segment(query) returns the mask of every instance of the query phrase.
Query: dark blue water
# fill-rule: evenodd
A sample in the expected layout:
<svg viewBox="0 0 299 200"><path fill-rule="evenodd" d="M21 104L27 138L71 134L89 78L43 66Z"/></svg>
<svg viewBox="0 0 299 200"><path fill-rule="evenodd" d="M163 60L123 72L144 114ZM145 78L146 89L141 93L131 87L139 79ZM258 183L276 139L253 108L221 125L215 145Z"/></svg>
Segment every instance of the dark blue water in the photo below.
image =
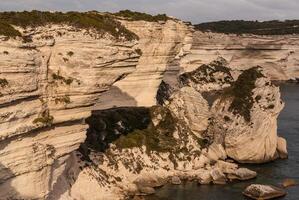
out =
<svg viewBox="0 0 299 200"><path fill-rule="evenodd" d="M252 183L257 183L279 185L284 179L288 178L295 179L299 184L299 84L284 84L280 86L283 100L285 101L286 105L279 117L278 124L278 133L288 140L288 146L289 158L286 160L278 160L271 163L260 165L247 165L245 166L258 172L258 176L256 179L244 182L238 182L225 185L200 185L190 182L179 186L167 185L158 190L154 196L149 197L150 200L225 200L241 200L245 199L242 194L242 192L246 187ZM283 200L299 200L299 186L287 188L287 196L279 199Z"/></svg>

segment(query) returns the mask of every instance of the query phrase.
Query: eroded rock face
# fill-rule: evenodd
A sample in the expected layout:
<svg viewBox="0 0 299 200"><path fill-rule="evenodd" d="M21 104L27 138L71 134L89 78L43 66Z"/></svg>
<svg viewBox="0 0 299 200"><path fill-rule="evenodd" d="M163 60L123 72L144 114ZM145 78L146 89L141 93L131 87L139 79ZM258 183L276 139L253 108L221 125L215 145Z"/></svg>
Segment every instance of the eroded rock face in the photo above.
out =
<svg viewBox="0 0 299 200"><path fill-rule="evenodd" d="M281 36L275 35L271 36L243 35L214 33L204 33L196 30L193 35L193 44L191 49L191 53L186 56L182 62L184 63L184 70L189 72L195 69L202 64L207 64L220 57L222 57L227 60L229 66L234 71L249 69L250 67L258 65L262 67L268 77L273 80L284 80L295 79L299 77L299 64L297 58L299 53L298 49L299 41L299 35L289 35Z"/></svg>
<svg viewBox="0 0 299 200"><path fill-rule="evenodd" d="M200 136L200 133L207 129L208 123L208 118L210 117L209 108L208 102L203 98L201 94L191 87L183 87L172 95L169 100L170 103L167 105L171 111L175 114L177 118L183 120L189 127L193 132L199 136Z"/></svg>
<svg viewBox="0 0 299 200"><path fill-rule="evenodd" d="M87 166L83 163L79 163L79 159L74 152L85 141L87 125L82 121L91 115L91 110L112 108L114 106L138 106L142 105L151 106L156 104L156 96L158 88L163 78L163 73L168 70L168 63L184 51L185 39L190 30L183 22L176 20L170 20L165 23L148 22L145 27L144 22L122 22L130 29L140 35L140 41L119 41L108 35L99 35L91 30L80 30L64 25L52 25L27 29L17 28L25 35L29 35L33 40L25 43L20 39L7 39L0 36L0 85L1 89L0 98L0 181L0 196L4 198L23 198L33 199L38 198L61 199L70 198L70 185L74 184L77 179L82 181L82 175L78 172ZM102 184L89 178L83 180L84 185L91 184L96 189ZM74 189L72 193L80 195L80 190ZM96 196L86 196L86 199L91 199Z"/></svg>
<svg viewBox="0 0 299 200"><path fill-rule="evenodd" d="M205 92L221 90L227 87L231 86L231 84L234 80L231 74L230 70L227 66L227 62L223 58L219 58L214 61L206 65L206 64L202 65L193 71L184 73L179 76L180 81L183 86L189 86L194 88L199 92Z"/></svg>
<svg viewBox="0 0 299 200"><path fill-rule="evenodd" d="M214 103L212 107L212 111L214 115L209 128L206 134L214 139L211 140L224 144L228 156L240 162L247 163L259 163L271 161L276 158L277 138L277 118L284 105L280 97L279 88L270 83L270 81L262 75L258 68L251 68L251 69L244 71L239 77L235 84L217 100Z"/></svg>

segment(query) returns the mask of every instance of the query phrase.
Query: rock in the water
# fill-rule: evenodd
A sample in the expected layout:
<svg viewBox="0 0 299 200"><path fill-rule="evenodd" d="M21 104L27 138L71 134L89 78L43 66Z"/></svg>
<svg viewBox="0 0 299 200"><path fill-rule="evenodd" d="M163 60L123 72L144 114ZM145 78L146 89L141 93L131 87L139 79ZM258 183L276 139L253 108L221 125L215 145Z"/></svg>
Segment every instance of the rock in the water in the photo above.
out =
<svg viewBox="0 0 299 200"><path fill-rule="evenodd" d="M285 179L282 184L282 186L286 188L289 187L294 186L298 184L295 180L291 179Z"/></svg>
<svg viewBox="0 0 299 200"><path fill-rule="evenodd" d="M157 176L146 176L148 177L143 177L137 178L134 182L137 186L138 187L153 187L153 188L162 186L166 184L167 182L167 180L159 177Z"/></svg>
<svg viewBox="0 0 299 200"><path fill-rule="evenodd" d="M175 185L180 185L182 183L180 178L177 176L173 176L171 179L171 183Z"/></svg>
<svg viewBox="0 0 299 200"><path fill-rule="evenodd" d="M216 169L213 169L210 173L214 184L226 184L226 179L227 181L225 174L218 168L214 168Z"/></svg>
<svg viewBox="0 0 299 200"><path fill-rule="evenodd" d="M277 140L277 150L278 154L281 159L286 159L288 156L287 146L287 142L284 138L280 137L278 137Z"/></svg>
<svg viewBox="0 0 299 200"><path fill-rule="evenodd" d="M240 180L247 180L255 178L257 175L258 174L254 171L250 170L246 168L240 168L236 170L229 174L228 173L228 178L231 180L235 180L233 179Z"/></svg>
<svg viewBox="0 0 299 200"><path fill-rule="evenodd" d="M198 183L201 184L210 184L212 180L212 178L210 172L211 171L206 170L204 171L198 175Z"/></svg>
<svg viewBox="0 0 299 200"><path fill-rule="evenodd" d="M221 169L222 172L228 174L233 173L237 170L238 166L237 164L233 163L226 162L221 160L217 161L216 165L214 166L216 166L220 169Z"/></svg>
<svg viewBox="0 0 299 200"><path fill-rule="evenodd" d="M139 187L138 189L140 193L140 195L147 195L154 194L155 193L155 189L151 187Z"/></svg>
<svg viewBox="0 0 299 200"><path fill-rule="evenodd" d="M262 199L266 200L267 199L271 199L281 197L286 195L286 192L282 189L274 186L266 185L253 184L249 186L248 186L243 193L244 195L253 199Z"/></svg>
<svg viewBox="0 0 299 200"><path fill-rule="evenodd" d="M214 102L211 110L214 114L212 124L211 122L206 135L213 141L217 140L219 142L224 144L227 155L237 161L243 163L262 163L274 160L277 156L276 150L277 144L277 118L284 105L281 99L279 88L270 82L270 80L263 75L259 68L250 68L252 69L245 70L239 77L232 88Z"/></svg>

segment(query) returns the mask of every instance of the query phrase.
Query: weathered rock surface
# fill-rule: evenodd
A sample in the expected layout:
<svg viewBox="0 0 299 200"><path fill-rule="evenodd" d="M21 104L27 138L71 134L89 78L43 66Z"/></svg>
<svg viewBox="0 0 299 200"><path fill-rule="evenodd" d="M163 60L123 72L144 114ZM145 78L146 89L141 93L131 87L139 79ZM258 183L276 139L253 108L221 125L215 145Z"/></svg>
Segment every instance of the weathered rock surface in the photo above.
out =
<svg viewBox="0 0 299 200"><path fill-rule="evenodd" d="M272 80L284 80L295 79L299 77L299 63L297 59L299 53L298 49L299 41L299 35L268 36L243 35L212 33L204 33L196 30L193 35L193 43L191 53L186 56L183 61L185 67L185 71L191 71L203 64L207 64L213 61L219 57L224 57L227 61L229 66L234 70L244 70L257 65L261 66L265 72Z"/></svg>
<svg viewBox="0 0 299 200"><path fill-rule="evenodd" d="M278 137L277 142L277 151L279 155L280 158L282 159L286 159L288 156L287 146L287 142L284 138L280 137Z"/></svg>
<svg viewBox="0 0 299 200"><path fill-rule="evenodd" d="M180 185L182 183L181 179L177 176L173 176L171 179L171 183L174 185Z"/></svg>
<svg viewBox="0 0 299 200"><path fill-rule="evenodd" d="M233 179L240 180L247 180L255 178L257 175L257 173L253 171L246 168L238 168L240 169L235 169L237 170L232 171L228 174L228 178L231 180L235 180Z"/></svg>
<svg viewBox="0 0 299 200"><path fill-rule="evenodd" d="M279 88L270 83L268 79L264 77L258 69L253 68L243 72L239 77L232 89L215 101L212 107L212 111L214 115L207 132L206 133L208 137L213 138L212 141L224 144L227 155L237 161L245 163L258 163L267 162L276 159L277 139L277 118L284 105L280 97Z"/></svg>
<svg viewBox="0 0 299 200"><path fill-rule="evenodd" d="M207 129L208 123L208 118L210 117L209 108L208 102L203 98L201 94L191 87L183 87L172 95L169 100L171 102L168 106L171 111L175 114L177 118L183 120L189 127L193 132L195 134L199 135L199 133Z"/></svg>
<svg viewBox="0 0 299 200"><path fill-rule="evenodd" d="M285 179L284 181L283 179L282 185L285 189L286 188L298 185L298 183L293 179Z"/></svg>
<svg viewBox="0 0 299 200"><path fill-rule="evenodd" d="M286 192L282 189L274 186L266 185L253 184L249 186L248 186L243 193L244 195L253 199L272 199L284 196L286 195Z"/></svg>
<svg viewBox="0 0 299 200"><path fill-rule="evenodd" d="M115 106L149 106L156 105L156 96L158 88L170 63L177 58L177 66L180 58L188 48L186 37L190 37L190 28L178 20L169 20L165 23L149 22L123 22L128 29L135 31L140 37L140 41L118 41L108 35L100 36L90 30L80 30L64 25L52 25L25 29L17 28L24 34L32 36L32 42L23 43L21 39L6 39L1 37L0 50L0 78L1 82L0 105L0 197L4 199L9 198L42 199L46 197L50 199L66 199L70 198L91 199L97 198L99 194L95 195L92 191L100 188L101 183L86 175L81 175L80 170L88 166L77 158L74 152L85 141L87 125L82 121L91 115L91 110L111 108ZM109 199L113 191L103 193L105 199ZM90 185L88 189L80 187ZM74 185L73 190L68 186Z"/></svg>

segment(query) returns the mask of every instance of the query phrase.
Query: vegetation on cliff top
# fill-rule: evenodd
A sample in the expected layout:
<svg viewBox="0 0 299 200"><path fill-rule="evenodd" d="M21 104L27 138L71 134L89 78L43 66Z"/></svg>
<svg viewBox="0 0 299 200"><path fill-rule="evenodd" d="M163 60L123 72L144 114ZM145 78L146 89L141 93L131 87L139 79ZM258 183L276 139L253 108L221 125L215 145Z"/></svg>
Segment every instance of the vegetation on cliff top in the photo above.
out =
<svg viewBox="0 0 299 200"><path fill-rule="evenodd" d="M195 26L197 30L204 31L208 31L220 33L233 34L246 34L267 35L279 35L294 34L298 34L299 32L299 20L293 20L279 21L277 20L261 22L257 21L232 20L234 21L223 21L203 23L196 25Z"/></svg>
<svg viewBox="0 0 299 200"><path fill-rule="evenodd" d="M65 13L59 12L51 12L33 11L29 12L25 11L23 12L4 12L0 13L0 27L1 25L0 33L3 35L12 37L20 35L18 31L14 29L11 25L19 26L24 28L27 27L32 27L43 26L49 24L66 24L77 28L84 29L94 29L101 34L108 33L118 39L123 38L129 40L138 39L137 35L127 29L119 22L112 16L107 14L102 14L95 12L86 12L82 13L78 12L69 12ZM2 30L2 26L6 28Z"/></svg>
<svg viewBox="0 0 299 200"><path fill-rule="evenodd" d="M123 10L113 14L120 17L123 17L129 20L136 21L140 21L140 20L152 22L165 21L166 21L170 18L165 14L161 14L155 15L154 16L149 14L138 12L136 12L128 10Z"/></svg>
<svg viewBox="0 0 299 200"><path fill-rule="evenodd" d="M207 83L220 82L224 84L226 83L230 84L233 82L233 78L228 67L226 67L224 63L216 60L207 65L205 64L202 65L193 71L184 73L179 76L180 81L182 85L189 85L189 82L192 82L196 84L201 84L202 82ZM222 81L222 77L217 77L214 75L220 72L225 75L223 79Z"/></svg>
<svg viewBox="0 0 299 200"><path fill-rule="evenodd" d="M21 36L21 33L14 28L14 27L7 23L2 21L1 19L0 21L0 35L9 36L15 38L13 37Z"/></svg>
<svg viewBox="0 0 299 200"><path fill-rule="evenodd" d="M255 87L255 83L258 78L264 77L259 67L254 67L244 71L238 78L236 82L229 88L227 89L226 94L233 98L233 100L229 108L229 111L233 112L236 116L238 114L242 116L243 116L246 121L249 122L251 118L250 112L252 107L253 107L254 102L255 102L253 98L253 90Z"/></svg>

